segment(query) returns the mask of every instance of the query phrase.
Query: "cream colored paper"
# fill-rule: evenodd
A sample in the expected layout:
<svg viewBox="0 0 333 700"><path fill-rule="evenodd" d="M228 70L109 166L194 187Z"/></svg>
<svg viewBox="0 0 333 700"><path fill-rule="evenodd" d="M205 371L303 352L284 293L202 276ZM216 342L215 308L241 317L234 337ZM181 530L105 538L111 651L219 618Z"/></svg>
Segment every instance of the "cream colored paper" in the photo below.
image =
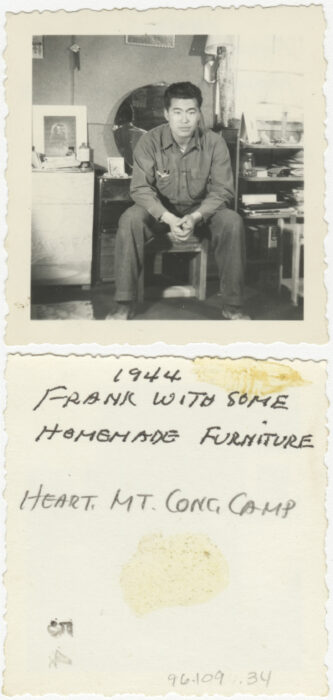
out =
<svg viewBox="0 0 333 700"><path fill-rule="evenodd" d="M8 359L7 456L7 634L4 690L6 694L132 693L163 694L174 692L187 695L248 693L324 695L327 691L324 661L326 646L325 617L325 454L325 362L198 358L70 357L14 355Z"/></svg>
<svg viewBox="0 0 333 700"><path fill-rule="evenodd" d="M325 147L324 130L325 113L323 92L325 65L323 48L324 30L323 7L313 6L240 8L156 9L143 11L125 10L62 12L7 13L8 48L6 52L8 77L6 86L9 114L7 127L8 145L8 269L7 297L9 306L7 342L14 345L32 342L74 343L97 342L103 344L118 342L145 344L160 340L171 343L202 342L230 343L235 341L286 342L325 342L327 338L325 314L324 259L323 241L326 230L324 219L324 173L323 156ZM90 319L74 320L48 320L38 321L30 319L30 286L31 132L31 45L32 35L121 35L160 32L164 34L216 34L220 26L222 33L247 37L254 57L258 42L264 42L267 34L286 37L302 35L305 49L302 53L302 67L304 71L305 223L304 321L246 321L227 323L216 321L157 321L105 322ZM295 61L287 52L281 71L282 76ZM108 70L104 64L97 67L105 77L103 91L108 89ZM153 80L145 62L147 73L143 73L142 84ZM135 86L124 84L123 93ZM110 110L115 104L110 94ZM154 80L163 79L160 73ZM178 71L175 80L181 79ZM249 80L249 97L252 92Z"/></svg>

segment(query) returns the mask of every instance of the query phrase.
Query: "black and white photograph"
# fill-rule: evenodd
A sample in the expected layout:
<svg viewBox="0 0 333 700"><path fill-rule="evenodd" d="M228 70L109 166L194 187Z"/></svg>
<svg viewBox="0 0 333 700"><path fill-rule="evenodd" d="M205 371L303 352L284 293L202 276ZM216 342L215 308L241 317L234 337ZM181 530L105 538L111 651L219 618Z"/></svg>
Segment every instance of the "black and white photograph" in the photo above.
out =
<svg viewBox="0 0 333 700"><path fill-rule="evenodd" d="M36 37L43 48L43 56L32 51L32 105L33 109L31 255L31 319L38 320L172 321L242 321L303 321L307 289L304 283L305 246L304 187L305 130L304 121L304 37L300 33L273 33L271 24L266 32L210 35L188 34L164 35L48 35Z"/></svg>
<svg viewBox="0 0 333 700"><path fill-rule="evenodd" d="M51 116L44 116L44 123L45 154L54 156L59 155L66 155L69 150L75 148L76 133L75 118L73 117L66 117L60 116L59 120Z"/></svg>
<svg viewBox="0 0 333 700"><path fill-rule="evenodd" d="M5 192L3 211L3 391L3 584L3 691L6 696L103 695L215 697L325 697L332 687L327 610L331 582L329 537L331 492L328 474L332 404L330 358L331 168L330 44L333 12L328 0L178 0L121 0L122 9L74 0L11 0L4 27Z"/></svg>

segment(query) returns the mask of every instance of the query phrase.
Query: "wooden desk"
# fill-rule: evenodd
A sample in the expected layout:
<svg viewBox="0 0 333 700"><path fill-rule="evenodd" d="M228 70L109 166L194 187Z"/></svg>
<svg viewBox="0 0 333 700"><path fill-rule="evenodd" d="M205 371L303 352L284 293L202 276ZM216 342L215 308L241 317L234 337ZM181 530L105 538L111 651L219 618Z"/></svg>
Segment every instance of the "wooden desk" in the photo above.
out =
<svg viewBox="0 0 333 700"><path fill-rule="evenodd" d="M115 238L120 216L133 202L130 197L130 188L131 178L125 178L113 179L102 176L96 177L95 198L94 234L93 269L93 283L114 282L114 264Z"/></svg>
<svg viewBox="0 0 333 700"><path fill-rule="evenodd" d="M32 171L32 243L31 262L32 270L31 277L33 285L90 285L91 277L93 222L94 172L81 170L72 171Z"/></svg>

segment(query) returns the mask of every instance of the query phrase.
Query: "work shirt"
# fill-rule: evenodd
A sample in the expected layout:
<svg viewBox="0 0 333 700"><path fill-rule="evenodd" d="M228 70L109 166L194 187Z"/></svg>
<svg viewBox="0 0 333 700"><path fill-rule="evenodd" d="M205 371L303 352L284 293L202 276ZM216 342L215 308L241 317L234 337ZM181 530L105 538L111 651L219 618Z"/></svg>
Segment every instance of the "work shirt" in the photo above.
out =
<svg viewBox="0 0 333 700"><path fill-rule="evenodd" d="M205 221L216 211L226 206L232 200L234 193L232 172L228 148L223 138L212 131L204 131L197 128L184 152L182 152L172 135L169 125L163 124L153 129L141 137L135 148L131 189L132 199L139 205L145 208L154 218L159 219L166 210L180 216L198 210Z"/></svg>

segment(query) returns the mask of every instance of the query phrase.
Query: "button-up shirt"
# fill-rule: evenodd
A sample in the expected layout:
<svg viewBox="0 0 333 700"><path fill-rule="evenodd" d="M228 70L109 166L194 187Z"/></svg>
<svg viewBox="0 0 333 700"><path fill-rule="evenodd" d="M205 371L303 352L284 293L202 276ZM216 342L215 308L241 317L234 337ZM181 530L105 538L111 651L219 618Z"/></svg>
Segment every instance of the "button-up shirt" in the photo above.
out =
<svg viewBox="0 0 333 700"><path fill-rule="evenodd" d="M222 136L210 131L203 131L198 128L194 133L184 152L179 147L173 137L168 124L163 124L142 135L135 149L131 187L131 198L158 220L166 210L179 215L199 210L204 220L208 219L214 212L230 203L234 195L233 178L228 148Z"/></svg>

